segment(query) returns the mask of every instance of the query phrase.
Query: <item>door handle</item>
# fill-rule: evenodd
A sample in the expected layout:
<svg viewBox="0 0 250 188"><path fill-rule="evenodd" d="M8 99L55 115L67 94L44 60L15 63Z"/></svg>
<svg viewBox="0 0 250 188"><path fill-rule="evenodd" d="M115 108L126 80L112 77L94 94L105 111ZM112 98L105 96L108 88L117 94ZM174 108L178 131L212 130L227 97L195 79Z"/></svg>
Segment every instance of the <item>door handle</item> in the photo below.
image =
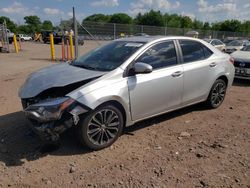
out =
<svg viewBox="0 0 250 188"><path fill-rule="evenodd" d="M181 76L183 72L181 71L177 71L173 73L172 72L172 77L177 77Z"/></svg>
<svg viewBox="0 0 250 188"><path fill-rule="evenodd" d="M216 67L218 65L214 62L209 65L211 67Z"/></svg>

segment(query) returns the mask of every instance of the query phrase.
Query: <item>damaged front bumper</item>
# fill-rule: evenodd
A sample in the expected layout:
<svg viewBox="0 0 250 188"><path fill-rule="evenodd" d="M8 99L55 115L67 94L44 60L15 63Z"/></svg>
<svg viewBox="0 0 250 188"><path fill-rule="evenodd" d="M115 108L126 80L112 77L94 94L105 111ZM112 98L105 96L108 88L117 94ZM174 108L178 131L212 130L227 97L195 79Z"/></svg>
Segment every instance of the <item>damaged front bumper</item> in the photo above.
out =
<svg viewBox="0 0 250 188"><path fill-rule="evenodd" d="M55 141L59 139L59 135L66 130L70 128L74 125L77 125L79 120L79 115L88 112L90 109L86 107L74 100L68 97L58 97L60 98L55 98L43 100L31 105L27 104L28 107L24 109L26 117L30 120L32 124L32 128L39 136L45 140Z"/></svg>

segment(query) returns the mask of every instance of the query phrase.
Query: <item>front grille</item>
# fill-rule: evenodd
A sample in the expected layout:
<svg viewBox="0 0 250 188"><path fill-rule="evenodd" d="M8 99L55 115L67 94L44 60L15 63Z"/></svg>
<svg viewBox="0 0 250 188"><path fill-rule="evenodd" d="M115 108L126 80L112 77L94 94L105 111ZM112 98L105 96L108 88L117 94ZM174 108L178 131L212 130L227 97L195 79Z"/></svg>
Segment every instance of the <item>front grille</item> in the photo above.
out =
<svg viewBox="0 0 250 188"><path fill-rule="evenodd" d="M235 59L234 64L235 67L246 68L250 68L250 60L248 61L241 61L236 60ZM243 65L244 63L244 67Z"/></svg>
<svg viewBox="0 0 250 188"><path fill-rule="evenodd" d="M248 75L244 75L235 73L235 77L239 76L242 77L250 78L250 77L249 73Z"/></svg>

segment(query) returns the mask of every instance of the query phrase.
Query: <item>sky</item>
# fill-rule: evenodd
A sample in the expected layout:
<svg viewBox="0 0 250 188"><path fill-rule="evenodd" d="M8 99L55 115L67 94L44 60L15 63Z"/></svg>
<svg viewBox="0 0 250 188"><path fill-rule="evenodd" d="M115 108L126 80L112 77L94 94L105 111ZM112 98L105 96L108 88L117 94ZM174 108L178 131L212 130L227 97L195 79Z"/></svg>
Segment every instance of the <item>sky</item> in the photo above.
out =
<svg viewBox="0 0 250 188"><path fill-rule="evenodd" d="M75 7L77 19L81 22L83 18L96 13L111 14L120 12L129 14L130 16L135 17L139 12L143 13L150 10L150 9L159 10L164 13L175 13L191 17L193 19L197 19L203 21L215 22L229 19L250 20L250 0L180 0L176 1L172 0L0 0L0 16L7 16L18 24L23 24L24 22L23 17L29 15L38 15L42 21L47 19L51 20L54 24L58 24L61 19L68 19L72 17L72 6Z"/></svg>

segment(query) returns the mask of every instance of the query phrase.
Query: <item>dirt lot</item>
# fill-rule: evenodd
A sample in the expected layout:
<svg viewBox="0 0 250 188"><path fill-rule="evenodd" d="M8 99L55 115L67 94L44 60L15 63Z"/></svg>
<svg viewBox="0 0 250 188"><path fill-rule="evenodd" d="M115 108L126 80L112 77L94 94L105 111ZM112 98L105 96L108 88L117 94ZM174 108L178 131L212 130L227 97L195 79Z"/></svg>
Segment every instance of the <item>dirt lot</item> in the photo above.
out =
<svg viewBox="0 0 250 188"><path fill-rule="evenodd" d="M237 80L229 91L223 105L217 110L208 110L201 105L197 105L144 121L126 129L124 133L112 147L96 152L92 152L83 147L76 141L72 130L63 134L61 146L58 150L47 152L42 148L43 144L29 129L21 108L20 102L17 95L18 89L24 81L28 74L42 67L52 64L49 60L49 45L29 43L24 43L22 51L18 54L0 54L0 137L0 187L105 187L181 187L185 188L198 187L229 187L250 188L250 82ZM89 42L80 48L81 54L96 46L94 42ZM57 56L59 57L60 46L57 46Z"/></svg>

